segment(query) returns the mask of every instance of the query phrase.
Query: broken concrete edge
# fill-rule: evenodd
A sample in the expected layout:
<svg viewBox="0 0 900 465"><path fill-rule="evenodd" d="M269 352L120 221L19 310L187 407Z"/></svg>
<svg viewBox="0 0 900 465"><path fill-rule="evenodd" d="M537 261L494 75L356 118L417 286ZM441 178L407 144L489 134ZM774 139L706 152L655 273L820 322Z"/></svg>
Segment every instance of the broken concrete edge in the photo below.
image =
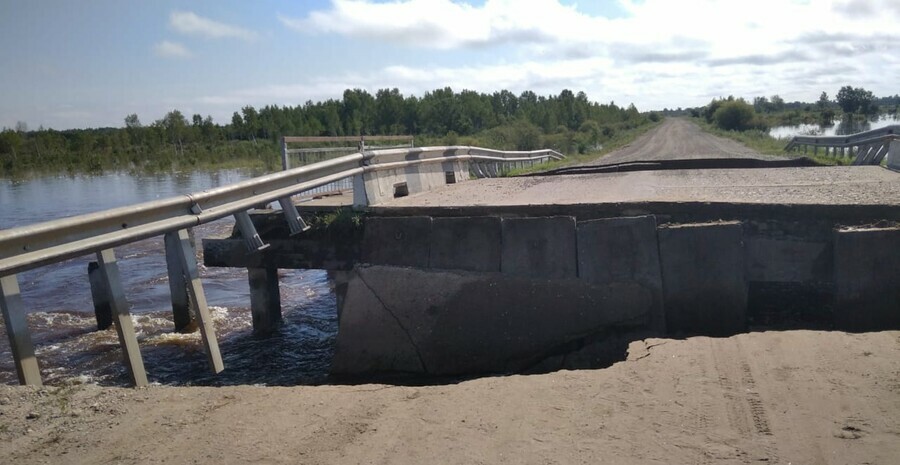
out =
<svg viewBox="0 0 900 465"><path fill-rule="evenodd" d="M593 285L578 279L535 279L492 273L424 270L404 267L360 265L349 274L340 317L337 344L332 366L332 374L409 373L430 376L519 373L548 357L555 356L560 347L585 348L609 328L645 328L649 322L652 299L649 290L636 284Z"/></svg>
<svg viewBox="0 0 900 465"><path fill-rule="evenodd" d="M890 329L900 329L900 264L900 226L887 227L883 224L877 227L843 227L834 229L835 327L847 331L868 331Z"/></svg>
<svg viewBox="0 0 900 465"><path fill-rule="evenodd" d="M573 216L580 221L605 218L650 215L656 216L660 223L698 223L720 221L736 221L760 219L793 221L802 220L827 220L835 223L864 224L875 218L900 221L900 204L844 205L779 204L717 202L672 202L655 201L651 202L623 202L594 204L514 205L490 206L479 205L467 206L444 206L402 207L382 206L372 207L368 210L370 215L382 217L427 216L438 217L492 216L514 217Z"/></svg>

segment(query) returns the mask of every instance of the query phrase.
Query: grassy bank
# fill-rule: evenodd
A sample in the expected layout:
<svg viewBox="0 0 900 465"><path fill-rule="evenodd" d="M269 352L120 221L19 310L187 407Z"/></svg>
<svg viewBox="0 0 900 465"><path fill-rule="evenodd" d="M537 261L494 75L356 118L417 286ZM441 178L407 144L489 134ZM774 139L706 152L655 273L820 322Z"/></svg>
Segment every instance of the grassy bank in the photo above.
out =
<svg viewBox="0 0 900 465"><path fill-rule="evenodd" d="M696 123L705 131L712 134L734 140L762 154L778 156L788 158L794 158L798 156L804 156L824 165L846 165L850 164L851 160L847 158L839 158L822 155L814 155L811 153L804 154L795 152L786 152L784 149L789 141L785 139L777 139L770 136L767 132L759 130L735 131L728 131L720 129L713 124L708 123L701 118L695 118L691 120Z"/></svg>

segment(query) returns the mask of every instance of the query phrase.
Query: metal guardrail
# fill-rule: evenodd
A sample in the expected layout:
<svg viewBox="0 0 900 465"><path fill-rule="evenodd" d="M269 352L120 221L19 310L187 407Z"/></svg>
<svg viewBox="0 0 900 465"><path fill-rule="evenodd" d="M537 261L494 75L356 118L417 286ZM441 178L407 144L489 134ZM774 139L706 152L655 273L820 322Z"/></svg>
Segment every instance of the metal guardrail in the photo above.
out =
<svg viewBox="0 0 900 465"><path fill-rule="evenodd" d="M306 229L290 196L350 178L354 186L354 206L368 206L363 174L431 163L454 161L468 161L472 171L485 176L495 176L508 166L520 166L565 158L553 150L510 152L463 146L379 150L356 153L247 180L230 185L164 199L0 231L0 303L20 382L24 384L41 385L40 374L25 319L25 308L19 292L17 273L87 254L96 252L104 284L108 292L127 366L135 385L145 385L147 381L121 283L113 247L165 234L170 286L189 290L191 308L197 320L212 370L217 373L223 369L212 323L200 282L195 255L187 233L190 228L233 215L250 251L265 249L248 215L249 209L276 201L280 203L293 235Z"/></svg>
<svg viewBox="0 0 900 465"><path fill-rule="evenodd" d="M890 157L892 142L900 140L900 125L891 125L886 127L854 134L839 136L796 136L785 146L785 151L802 150L808 154L809 147L813 147L813 154L817 154L820 147L824 149L824 154L843 157L855 157L852 165L878 165L885 159ZM900 153L895 153L894 158L900 157Z"/></svg>

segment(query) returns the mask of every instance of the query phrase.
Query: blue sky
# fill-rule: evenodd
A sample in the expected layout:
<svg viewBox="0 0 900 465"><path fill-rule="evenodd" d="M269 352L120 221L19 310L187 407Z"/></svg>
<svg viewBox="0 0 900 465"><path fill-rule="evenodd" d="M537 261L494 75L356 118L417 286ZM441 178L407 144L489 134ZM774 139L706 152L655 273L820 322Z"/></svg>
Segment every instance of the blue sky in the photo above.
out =
<svg viewBox="0 0 900 465"><path fill-rule="evenodd" d="M0 127L13 127L19 122L58 129L122 125L126 114L135 113L147 124L176 108L188 115L199 113L224 123L243 105L288 105L339 97L344 89L397 87L405 94L419 94L443 86L489 92L505 89L557 95L562 88L586 92L592 100L636 105L645 110L703 105L716 96L780 95L786 99L814 101L823 90L832 95L843 85L863 86L878 95L900 94L900 2L893 0L619 0L605 1L507 0L460 1L446 0L344 0L227 2L223 1L84 1L0 0Z"/></svg>

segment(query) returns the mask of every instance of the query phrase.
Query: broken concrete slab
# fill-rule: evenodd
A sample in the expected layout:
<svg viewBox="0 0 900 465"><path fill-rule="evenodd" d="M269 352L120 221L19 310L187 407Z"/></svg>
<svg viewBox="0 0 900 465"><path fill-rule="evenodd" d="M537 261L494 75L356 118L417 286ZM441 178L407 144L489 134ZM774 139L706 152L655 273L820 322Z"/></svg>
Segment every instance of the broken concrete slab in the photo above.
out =
<svg viewBox="0 0 900 465"><path fill-rule="evenodd" d="M660 227L658 232L664 292L664 301L668 332L673 333L696 333L712 335L731 335L744 330L746 326L748 287L744 271L743 229L740 222L719 222L715 223L670 225Z"/></svg>
<svg viewBox="0 0 900 465"><path fill-rule="evenodd" d="M366 219L362 245L362 262L373 264L401 266L428 267L431 239L432 218L427 216L416 217L371 217Z"/></svg>
<svg viewBox="0 0 900 465"><path fill-rule="evenodd" d="M452 269L487 272L500 272L501 254L501 221L499 217L449 217L447 218L434 218L432 224L430 258L429 267L437 269Z"/></svg>
<svg viewBox="0 0 900 465"><path fill-rule="evenodd" d="M434 375L518 372L531 366L569 344L616 327L642 327L649 319L652 297L645 287L632 283L594 285L578 279L530 279L495 273L454 272L383 266L359 266L351 273L339 323L338 340L332 371L336 374L353 375L381 372L410 372Z"/></svg>
<svg viewBox="0 0 900 465"><path fill-rule="evenodd" d="M835 303L835 324L837 328L850 331L862 331L900 329L900 226L881 228L843 228L835 231L834 248L834 279L836 288Z"/></svg>
<svg viewBox="0 0 900 465"><path fill-rule="evenodd" d="M551 217L503 218L502 227L501 272L513 276L553 279L575 278L577 274L576 239L576 222L574 217L568 216Z"/></svg>
<svg viewBox="0 0 900 465"><path fill-rule="evenodd" d="M653 298L652 320L649 326L654 330L665 333L665 318L662 295L663 289L658 246L656 218L652 216L637 216L594 220L577 223L577 239L578 273L580 278L593 284L636 283L642 285L649 291Z"/></svg>

